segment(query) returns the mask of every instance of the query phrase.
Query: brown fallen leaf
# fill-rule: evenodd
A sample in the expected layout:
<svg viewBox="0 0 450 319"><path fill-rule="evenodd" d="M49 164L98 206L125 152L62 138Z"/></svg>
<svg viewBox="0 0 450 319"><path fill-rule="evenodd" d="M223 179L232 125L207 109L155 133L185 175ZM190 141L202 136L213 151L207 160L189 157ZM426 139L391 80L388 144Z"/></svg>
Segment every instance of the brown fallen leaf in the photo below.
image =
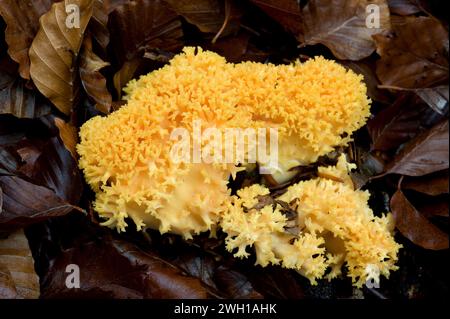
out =
<svg viewBox="0 0 450 319"><path fill-rule="evenodd" d="M190 23L196 26L202 33L212 33L216 34L220 32L222 36L228 35L238 30L240 23L240 19L242 14L241 10L237 7L236 3L229 0L222 1L218 0L200 0L196 1L184 0L165 0L175 12L182 16Z"/></svg>
<svg viewBox="0 0 450 319"><path fill-rule="evenodd" d="M302 11L302 31L298 36L301 46L312 45L320 43L328 47L338 59L359 60L367 57L375 51L375 45L372 36L385 30L390 29L390 16L388 7L385 0L362 1L354 0L310 0ZM376 5L380 13L379 27L369 28L366 24L366 19L370 18L366 9L369 4Z"/></svg>
<svg viewBox="0 0 450 319"><path fill-rule="evenodd" d="M114 85L119 101L122 97L122 90L127 83L132 79L141 62L141 59L137 58L127 61L125 61L119 71L114 75L113 80Z"/></svg>
<svg viewBox="0 0 450 319"><path fill-rule="evenodd" d="M448 169L444 171L440 171L432 174L426 175L419 177L405 177L402 183L402 189L408 189L432 196L436 196L449 193L449 174Z"/></svg>
<svg viewBox="0 0 450 319"><path fill-rule="evenodd" d="M3 208L0 214L0 230L5 231L9 231L42 221L51 217L62 216L67 214L77 208L66 202L57 196L53 191L48 188L31 183L16 176L0 176L0 188L2 188L3 198Z"/></svg>
<svg viewBox="0 0 450 319"><path fill-rule="evenodd" d="M208 298L208 293L199 280L185 275L176 267L153 254L144 252L132 244L122 240L105 237L100 240L79 243L74 247L65 250L53 260L48 271L42 281L42 298L80 297L113 298L163 298L167 299L176 298ZM65 283L67 275L66 268L70 264L76 264L80 270L80 289L68 289Z"/></svg>
<svg viewBox="0 0 450 319"><path fill-rule="evenodd" d="M290 32L296 36L301 33L301 12L299 4L297 0L251 0L251 2L255 4L265 12L272 18L282 25L286 30Z"/></svg>
<svg viewBox="0 0 450 319"><path fill-rule="evenodd" d="M4 294L2 287L5 282L2 279L2 268L7 270L9 273L9 278L5 278L10 282L6 282L16 292L16 296L7 295L12 291L6 293L6 297L10 298L25 299L37 299L40 295L39 278L36 274L34 268L34 263L27 239L22 229L20 229L11 234L6 239L0 239L0 299Z"/></svg>
<svg viewBox="0 0 450 319"><path fill-rule="evenodd" d="M15 299L19 296L18 295L15 285L10 272L8 268L0 262L0 299Z"/></svg>
<svg viewBox="0 0 450 319"><path fill-rule="evenodd" d="M87 34L84 39L80 57L80 64L79 69L81 82L86 92L96 103L96 109L105 114L109 114L111 106L112 100L111 95L107 89L106 79L100 72L101 69L109 65L110 64L104 61L93 52L91 35Z"/></svg>
<svg viewBox="0 0 450 319"><path fill-rule="evenodd" d="M412 205L399 188L393 196L390 203L393 216L394 216L396 227L401 233L404 236L415 244L427 249L437 250L446 249L449 247L449 243L448 234L444 233L443 231L433 224Z"/></svg>
<svg viewBox="0 0 450 319"><path fill-rule="evenodd" d="M56 126L58 127L59 131L59 135L64 144L66 148L71 154L74 159L77 159L78 157L76 150L76 146L78 142L78 133L76 127L74 126L70 123L66 122L60 118L55 117L54 120Z"/></svg>
<svg viewBox="0 0 450 319"><path fill-rule="evenodd" d="M382 57L377 63L376 72L384 88L401 90L408 89L416 91L427 102L438 111L441 110L442 104L448 103L448 91L445 95L445 90L448 90L448 74L449 70L448 57L449 40L447 31L438 20L430 17L404 17L393 22L393 33L378 34L373 36L377 46L377 53ZM442 86L444 87L434 92L429 90L421 93L419 89L434 88ZM439 96L446 98L446 102L439 100ZM426 97L433 93L432 97Z"/></svg>
<svg viewBox="0 0 450 319"><path fill-rule="evenodd" d="M17 76L14 77L0 71L0 114L11 114L20 118L34 118L43 116L49 114L51 111L51 105L41 96L34 91L26 88L24 80Z"/></svg>
<svg viewBox="0 0 450 319"><path fill-rule="evenodd" d="M5 38L8 45L8 52L12 59L18 63L19 63L19 71L21 76L26 79L30 79L30 60L28 54L29 49L35 36L39 29L39 18L50 9L51 5L58 0L37 0L29 1L3 0L0 4L0 14L6 22L7 26L5 34Z"/></svg>
<svg viewBox="0 0 450 319"><path fill-rule="evenodd" d="M394 103L381 111L368 121L367 125L368 131L372 140L371 150L375 150L386 151L397 148L401 144L408 141L426 128L424 121L430 118L433 112L429 107L413 94L400 94Z"/></svg>
<svg viewBox="0 0 450 319"><path fill-rule="evenodd" d="M93 38L100 46L104 51L108 45L110 40L110 36L107 23L109 19L108 14L109 0L94 0L92 17L89 23L88 28Z"/></svg>
<svg viewBox="0 0 450 319"><path fill-rule="evenodd" d="M390 163L386 165L384 173L376 177L378 178L387 174L400 174L410 176L421 176L449 168L449 131L448 120L446 119L437 124L429 130L419 135L407 144L394 158Z"/></svg>
<svg viewBox="0 0 450 319"><path fill-rule="evenodd" d="M181 38L184 35L181 27L181 22L177 14L162 1L156 0L133 0L116 7L114 11L110 14L110 32L115 35L112 39L112 46L120 68L123 63L143 56L146 48L158 48L167 51L171 51L179 49L182 45Z"/></svg>
<svg viewBox="0 0 450 319"><path fill-rule="evenodd" d="M62 112L66 114L70 114L76 102L78 96L79 84L77 80L77 70L76 63L82 42L84 33L93 12L93 0L64 0L66 1L53 4L49 12L43 15L40 20L40 28L32 44L29 52L31 63L30 74L34 83L41 93L45 96ZM79 25L76 25L77 19L71 20L72 16L65 12L69 5L77 5L79 9ZM66 26L66 22L71 22L67 25Z"/></svg>

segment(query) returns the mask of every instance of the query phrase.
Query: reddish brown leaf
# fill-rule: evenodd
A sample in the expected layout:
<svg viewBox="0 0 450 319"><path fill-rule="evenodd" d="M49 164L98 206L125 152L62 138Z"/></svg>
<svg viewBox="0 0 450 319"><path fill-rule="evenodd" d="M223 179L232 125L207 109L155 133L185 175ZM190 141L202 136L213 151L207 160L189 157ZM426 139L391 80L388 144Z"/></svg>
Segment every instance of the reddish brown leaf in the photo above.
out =
<svg viewBox="0 0 450 319"><path fill-rule="evenodd" d="M368 56L375 50L375 44L371 36L390 28L389 15L389 10L385 0L362 1L354 0L310 0L302 11L302 33L297 37L303 46L321 43L329 48L337 58L342 59L355 60L359 60ZM365 7L370 4L374 4L378 6L380 15L380 28L367 28L366 21L368 14Z"/></svg>
<svg viewBox="0 0 450 319"><path fill-rule="evenodd" d="M448 235L434 225L418 211L414 207L399 189L391 199L391 208L396 224L397 229L407 238L415 244L427 249L437 250L446 249L449 247Z"/></svg>
<svg viewBox="0 0 450 319"><path fill-rule="evenodd" d="M76 127L75 127L71 124L63 121L63 120L59 118L55 118L54 120L55 124L58 128L59 132L59 136L67 150L69 151L74 159L78 159L77 158L76 146L78 142L78 135Z"/></svg>
<svg viewBox="0 0 450 319"><path fill-rule="evenodd" d="M25 81L20 78L16 73L17 67L14 62L7 58L0 61L0 114L11 114L20 118L34 118L49 114L51 111L51 105L41 96L35 91L33 91L25 87Z"/></svg>
<svg viewBox="0 0 450 319"><path fill-rule="evenodd" d="M418 210L427 217L439 216L442 217L449 217L449 204L447 199L445 199L438 201L434 201L418 207Z"/></svg>
<svg viewBox="0 0 450 319"><path fill-rule="evenodd" d="M395 173L410 176L421 176L449 168L449 133L448 120L444 120L436 125L428 131L421 134L415 138L404 147L386 167L383 175Z"/></svg>
<svg viewBox="0 0 450 319"><path fill-rule="evenodd" d="M0 230L9 230L23 227L46 219L52 217L65 215L75 208L63 200L59 197L51 190L45 187L34 184L27 181L16 176L0 176L0 187L3 193L3 209L0 215Z"/></svg>
<svg viewBox="0 0 450 319"><path fill-rule="evenodd" d="M140 58L135 58L135 59L127 61L124 62L120 70L115 74L113 78L114 86L116 90L118 98L121 99L122 97L122 90L125 85L132 79L135 73L141 62Z"/></svg>
<svg viewBox="0 0 450 319"><path fill-rule="evenodd" d="M183 275L179 269L155 255L143 252L135 246L127 242L110 238L103 238L99 241L91 241L78 244L74 247L65 250L52 262L49 270L43 279L43 289L42 293L44 298L78 297L125 298L206 298L208 293L199 280ZM64 270L68 264L77 264L80 268L80 289L67 289L65 282L67 274Z"/></svg>
<svg viewBox="0 0 450 319"><path fill-rule="evenodd" d="M296 36L301 33L301 13L299 4L297 0L250 0L259 7L271 17L283 26L286 30L290 32Z"/></svg>
<svg viewBox="0 0 450 319"><path fill-rule="evenodd" d="M108 12L109 0L94 0L93 11L92 17L89 23L88 28L93 37L103 50L105 50L110 40L110 36L108 28Z"/></svg>
<svg viewBox="0 0 450 319"><path fill-rule="evenodd" d="M419 177L407 177L403 179L402 186L403 189L409 189L414 190L418 192L433 196L449 193L449 174L448 169L444 171L440 171L432 174Z"/></svg>
<svg viewBox="0 0 450 319"><path fill-rule="evenodd" d="M403 143L408 141L419 133L424 129L424 120L430 117L433 111L425 104L412 94L401 94L392 105L384 109L373 118L367 122L367 127L372 140L372 150L376 150L385 151L394 149Z"/></svg>
<svg viewBox="0 0 450 319"><path fill-rule="evenodd" d="M426 17L409 17L403 19L401 23L394 23L393 28L394 34L379 34L374 36L377 47L377 53L382 57L377 63L377 74L383 85L390 87L402 89L408 89L427 88L445 84L448 80L448 49L449 45L448 38L448 33L437 19Z"/></svg>
<svg viewBox="0 0 450 319"><path fill-rule="evenodd" d="M110 17L110 32L115 35L112 40L112 46L120 66L126 61L130 61L138 57L142 57L146 48L157 48L168 51L176 50L182 46L181 38L183 34L180 21L177 14L162 1L156 0L134 0L123 4L115 8Z"/></svg>
<svg viewBox="0 0 450 319"><path fill-rule="evenodd" d="M0 14L7 24L7 27L5 35L6 41L8 44L8 52L12 59L19 64L20 75L26 79L30 79L30 62L28 54L28 51L35 36L39 28L39 20L40 16L47 12L53 3L59 1L49 0L17 1L16 0L2 0L0 7Z"/></svg>
<svg viewBox="0 0 450 319"><path fill-rule="evenodd" d="M111 108L112 98L106 86L106 79L99 71L110 63L105 62L92 51L92 40L89 35L84 38L80 59L80 76L82 85L87 93L96 103L96 108L101 112L105 114L109 113Z"/></svg>
<svg viewBox="0 0 450 319"><path fill-rule="evenodd" d="M235 2L228 0L223 1L217 0L199 0L195 1L185 0L165 0L172 8L176 12L185 18L188 22L197 26L200 31L206 33L219 33L224 36L236 31L239 27L240 21L239 21L242 14L241 10L236 6Z"/></svg>

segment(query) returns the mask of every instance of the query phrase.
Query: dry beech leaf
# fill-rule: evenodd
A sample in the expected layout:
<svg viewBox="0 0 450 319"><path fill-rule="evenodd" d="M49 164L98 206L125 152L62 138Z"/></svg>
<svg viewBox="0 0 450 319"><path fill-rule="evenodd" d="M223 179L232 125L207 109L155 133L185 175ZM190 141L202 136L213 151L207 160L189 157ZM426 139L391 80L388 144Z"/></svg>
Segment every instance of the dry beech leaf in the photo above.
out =
<svg viewBox="0 0 450 319"><path fill-rule="evenodd" d="M417 89L413 91L424 101L436 112L443 115L447 113L449 102L449 86L447 85L431 88Z"/></svg>
<svg viewBox="0 0 450 319"><path fill-rule="evenodd" d="M367 127L372 140L371 150L376 150L387 151L395 148L408 141L419 133L424 129L424 120L430 117L433 112L426 104L421 101L413 94L401 94L392 105L382 110L367 122Z"/></svg>
<svg viewBox="0 0 450 319"><path fill-rule="evenodd" d="M77 146L78 140L78 135L76 127L71 124L66 122L60 118L55 118L54 121L59 130L59 135L64 144L66 148L71 154L74 159L77 159L76 144Z"/></svg>
<svg viewBox="0 0 450 319"><path fill-rule="evenodd" d="M437 250L446 249L449 247L449 242L448 235L433 224L412 205L400 190L398 189L391 199L390 205L397 229L407 238L415 244L427 249Z"/></svg>
<svg viewBox="0 0 450 319"><path fill-rule="evenodd" d="M43 298L79 297L116 298L164 298L168 299L175 298L208 298L208 293L199 280L182 274L181 270L153 254L144 252L132 244L125 241L108 238L103 238L99 240L79 243L75 247L64 250L52 262L49 270L45 275L42 281L43 288L42 293ZM68 289L65 284L66 273L62 271L69 264L77 264L80 268L80 289Z"/></svg>
<svg viewBox="0 0 450 319"><path fill-rule="evenodd" d="M86 92L96 103L96 109L105 114L109 113L111 107L112 99L111 95L107 89L106 79L100 72L101 69L109 65L110 64L104 61L93 52L92 45L92 40L89 34L84 39L80 57L80 76L81 82Z"/></svg>
<svg viewBox="0 0 450 319"><path fill-rule="evenodd" d="M3 294L2 287L4 283L2 279L2 268L8 270L10 277L7 279L17 295L13 297L9 296L10 297L20 299L36 299L40 297L39 282L39 278L36 274L34 268L34 263L30 248L29 249L28 241L22 229L20 229L11 234L5 239L0 239L0 298Z"/></svg>
<svg viewBox="0 0 450 319"><path fill-rule="evenodd" d="M19 77L14 78L0 71L0 114L11 114L20 118L31 118L40 117L49 114L51 111L51 105L35 92L25 87L25 82Z"/></svg>
<svg viewBox="0 0 450 319"><path fill-rule="evenodd" d="M375 50L375 45L372 36L390 28L389 10L385 0L364 1L354 0L310 0L302 11L302 33L299 34L298 38L302 46L311 45L320 43L328 47L338 59L359 60L372 54ZM368 14L365 9L370 3L378 6L380 14L380 23L379 28L367 28L366 21Z"/></svg>
<svg viewBox="0 0 450 319"><path fill-rule="evenodd" d="M297 36L301 31L301 12L300 7L297 0L251 0L251 2L255 4L265 12L272 18L282 25L286 30Z"/></svg>
<svg viewBox="0 0 450 319"><path fill-rule="evenodd" d="M181 26L181 22L177 14L162 1L156 0L134 0L119 6L111 13L109 25L111 34L115 34L112 40L112 47L121 67L125 61L130 61L136 58L143 56L146 48L158 48L167 51L171 51L179 49L183 44L181 40L183 33Z"/></svg>
<svg viewBox="0 0 450 319"><path fill-rule="evenodd" d="M84 32L92 15L93 9L93 0L66 0L63 2L55 3L49 12L43 15L40 20L40 28L33 42L29 52L31 63L30 73L32 79L36 86L43 95L50 99L53 104L62 112L66 114L70 114L76 102L79 87L77 77L77 73L76 62L82 42ZM74 26L70 28L66 26L66 20L71 18L66 11L66 6L73 4L78 5L79 9L79 28Z"/></svg>
<svg viewBox="0 0 450 319"><path fill-rule="evenodd" d="M448 33L438 20L428 17L408 17L400 20L393 24L393 28L394 34L390 33L380 34L374 36L377 46L377 53L382 57L377 63L376 73L384 86L401 89L413 89L434 87L447 82L449 69L448 62L448 50L449 46Z"/></svg>
<svg viewBox="0 0 450 319"><path fill-rule="evenodd" d="M444 171L440 171L432 174L419 177L407 177L403 179L402 186L403 189L410 189L422 193L433 196L449 193L449 174L448 169Z"/></svg>
<svg viewBox="0 0 450 319"><path fill-rule="evenodd" d="M62 216L76 208L69 204L56 195L53 191L48 188L31 183L16 176L0 176L0 187L3 193L3 208L0 214L0 230L10 230L22 227L45 220L51 217Z"/></svg>
<svg viewBox="0 0 450 319"><path fill-rule="evenodd" d="M6 22L7 26L5 33L5 39L8 45L8 52L12 59L18 63L19 63L19 71L21 76L26 79L30 79L30 61L28 52L34 38L39 28L39 20L40 16L47 12L56 0L30 0L26 1L22 0L2 0L0 6L0 14Z"/></svg>
<svg viewBox="0 0 450 319"><path fill-rule="evenodd" d="M411 176L421 176L449 168L449 131L448 120L446 119L439 123L429 130L419 135L407 144L386 167L384 173L378 177L393 173Z"/></svg>
<svg viewBox="0 0 450 319"><path fill-rule="evenodd" d="M108 45L110 40L110 36L108 28L108 0L94 0L93 11L92 17L90 21L88 26L89 30L92 35L93 39L98 43L104 51Z"/></svg>
<svg viewBox="0 0 450 319"><path fill-rule="evenodd" d="M233 1L227 0L223 1L217 0L199 0L195 1L185 0L165 0L173 9L177 13L185 18L188 22L197 26L200 31L206 33L216 33L220 32L224 36L236 31L239 27L239 21L242 14ZM228 14L225 7L229 6ZM222 32L223 25L225 27Z"/></svg>
<svg viewBox="0 0 450 319"><path fill-rule="evenodd" d="M120 70L114 75L113 80L114 86L116 90L118 98L121 99L122 97L122 89L133 77L141 62L140 58L136 58L128 61L125 61Z"/></svg>

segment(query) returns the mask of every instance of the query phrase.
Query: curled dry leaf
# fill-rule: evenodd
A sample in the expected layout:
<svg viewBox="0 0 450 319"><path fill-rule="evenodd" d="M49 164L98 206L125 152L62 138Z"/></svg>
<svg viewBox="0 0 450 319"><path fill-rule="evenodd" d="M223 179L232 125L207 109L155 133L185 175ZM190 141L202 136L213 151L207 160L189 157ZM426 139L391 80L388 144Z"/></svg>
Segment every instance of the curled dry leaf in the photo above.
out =
<svg viewBox="0 0 450 319"><path fill-rule="evenodd" d="M413 94L401 94L392 105L382 110L373 118L368 121L367 125L368 131L372 140L371 150L387 151L396 148L403 143L408 141L419 133L425 129L425 125L424 120L430 118L433 112L429 107Z"/></svg>
<svg viewBox="0 0 450 319"><path fill-rule="evenodd" d="M109 65L110 64L104 61L93 52L92 47L92 40L89 34L84 38L80 59L80 77L82 85L87 93L96 103L96 109L105 114L109 113L111 107L112 99L111 95L107 89L106 79L100 72L101 69Z"/></svg>
<svg viewBox="0 0 450 319"><path fill-rule="evenodd" d="M40 20L40 28L32 44L29 52L31 63L30 74L34 83L41 93L45 96L62 112L66 114L70 114L76 102L79 87L78 83L76 62L82 42L84 33L93 11L93 0L64 0L66 1L53 4L50 11L42 16ZM77 13L66 13L66 7L73 4L77 5L79 9L79 20L68 15ZM77 21L80 25L75 25Z"/></svg>
<svg viewBox="0 0 450 319"><path fill-rule="evenodd" d="M372 36L385 30L390 29L390 18L388 6L385 0L362 1L356 0L310 0L302 11L302 31L299 35L298 38L302 46L311 45L320 43L328 47L338 59L359 60L368 56L375 51L375 45ZM369 19L367 8L368 4L375 4L379 10L379 26L372 28L367 27L366 20Z"/></svg>
<svg viewBox="0 0 450 319"><path fill-rule="evenodd" d="M407 144L394 158L386 167L384 173L380 177L389 174L400 174L410 176L421 176L449 168L449 131L448 120L446 119L439 123L429 130L419 135Z"/></svg>
<svg viewBox="0 0 450 319"><path fill-rule="evenodd" d="M50 9L51 5L58 0L32 0L27 1L7 0L2 0L0 6L0 14L6 22L7 26L5 33L5 39L8 45L8 52L12 59L18 63L19 63L19 71L21 76L26 79L30 79L30 60L28 54L29 49L36 34L39 28L39 18Z"/></svg>
<svg viewBox="0 0 450 319"><path fill-rule="evenodd" d="M297 35L301 33L301 12L299 4L297 0L251 0L251 1L284 27L288 31L297 36Z"/></svg>
<svg viewBox="0 0 450 319"><path fill-rule="evenodd" d="M8 298L29 299L34 299L38 298L40 294L39 283L39 278L36 274L34 268L34 263L27 239L22 229L21 228L4 239L0 239L0 297L5 295L3 288L4 286L10 286L6 295ZM8 273L9 271L9 276L4 277L2 274L2 270ZM11 292L15 292L15 296L10 295ZM7 280L5 285L5 279Z"/></svg>
<svg viewBox="0 0 450 319"><path fill-rule="evenodd" d="M190 23L198 27L201 32L208 33L219 33L224 36L232 33L238 30L242 13L240 9L236 6L236 2L228 0L223 1L217 0L199 0L195 1L185 0L165 0L173 9L177 13L182 16Z"/></svg>
<svg viewBox="0 0 450 319"><path fill-rule="evenodd" d="M25 226L56 216L65 215L74 209L79 210L76 206L80 198L82 190L81 177L74 159L57 136L51 134L58 134L57 128L46 128L42 123L45 119L32 121L4 119L0 121L0 187L2 191L3 203L0 215L0 230L7 230ZM3 126L3 122L10 122L12 126ZM56 130L49 133L49 129Z"/></svg>
<svg viewBox="0 0 450 319"><path fill-rule="evenodd" d="M408 89L415 90L427 102L438 111L442 111L442 105L448 103L448 83L448 75L449 69L448 58L449 46L448 33L438 20L428 17L408 17L397 20L393 25L393 33L387 33L374 35L377 47L377 53L382 57L377 63L376 72L384 88L399 89ZM420 89L439 87L444 86L433 91L428 90L422 93Z"/></svg>
<svg viewBox="0 0 450 319"><path fill-rule="evenodd" d="M114 75L113 79L114 87L115 87L118 98L121 99L122 97L122 89L133 77L141 62L141 59L137 58L127 61L125 61L119 71Z"/></svg>
<svg viewBox="0 0 450 319"><path fill-rule="evenodd" d="M397 229L401 232L401 234L407 238L415 244L427 249L437 250L446 249L449 247L449 243L448 234L444 233L443 231L433 224L414 207L403 194L401 190L397 190L391 199L390 205L395 221Z"/></svg>

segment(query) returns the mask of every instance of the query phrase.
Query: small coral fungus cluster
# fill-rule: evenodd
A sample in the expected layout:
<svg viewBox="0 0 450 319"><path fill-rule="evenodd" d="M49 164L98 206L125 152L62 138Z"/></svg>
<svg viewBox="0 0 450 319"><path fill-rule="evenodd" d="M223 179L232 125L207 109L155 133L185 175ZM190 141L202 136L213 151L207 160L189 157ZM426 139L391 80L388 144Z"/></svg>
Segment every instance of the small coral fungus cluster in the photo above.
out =
<svg viewBox="0 0 450 319"><path fill-rule="evenodd" d="M317 279L337 277L344 265L355 286L361 286L369 277L379 281L378 274L389 276L389 272L396 269L397 252L400 247L393 239L390 215L375 217L368 205L368 192L354 189L348 173L352 167L342 154L336 166L318 167L317 178L292 185L281 195L274 197L264 185L256 184L239 190L232 196L228 184L229 178L245 167L247 160L232 162L176 162L170 157L175 142L170 133L179 128L192 132L195 120L201 123L201 129L256 128L274 127L278 130L278 158L272 176L277 182L286 182L294 174L291 168L316 162L318 158L349 142L352 132L363 126L369 114L369 101L361 77L333 62L320 57L290 65L259 64L251 62L232 64L217 54L193 48L185 48L184 52L174 57L167 66L131 82L126 89L128 104L106 117L95 117L82 126L78 148L81 167L89 184L96 193L95 209L105 221L104 225L125 231L127 218L132 219L139 229L151 228L182 235L187 238L204 231L214 232L219 226L227 235L227 249L239 257L248 257L251 246L256 250L257 265L277 264L295 269L315 283Z"/></svg>

